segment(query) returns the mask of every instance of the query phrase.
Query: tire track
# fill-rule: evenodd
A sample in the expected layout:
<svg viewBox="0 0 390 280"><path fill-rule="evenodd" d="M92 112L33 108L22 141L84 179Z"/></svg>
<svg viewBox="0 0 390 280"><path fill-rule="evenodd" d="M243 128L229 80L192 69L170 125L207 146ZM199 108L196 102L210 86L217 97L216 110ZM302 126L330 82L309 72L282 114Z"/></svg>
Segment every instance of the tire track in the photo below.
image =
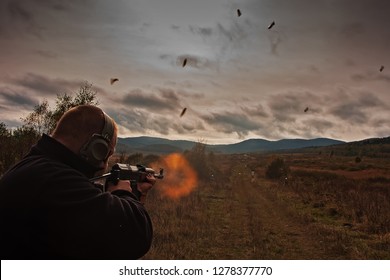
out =
<svg viewBox="0 0 390 280"><path fill-rule="evenodd" d="M245 185L245 192L238 192L239 200L245 201L244 203L247 213L247 225L252 238L254 249L252 255L252 259L322 259L326 254L320 240L313 239L315 235L310 232L310 227L302 223L290 209L287 205L277 198L270 190L266 182L253 183L247 182Z"/></svg>

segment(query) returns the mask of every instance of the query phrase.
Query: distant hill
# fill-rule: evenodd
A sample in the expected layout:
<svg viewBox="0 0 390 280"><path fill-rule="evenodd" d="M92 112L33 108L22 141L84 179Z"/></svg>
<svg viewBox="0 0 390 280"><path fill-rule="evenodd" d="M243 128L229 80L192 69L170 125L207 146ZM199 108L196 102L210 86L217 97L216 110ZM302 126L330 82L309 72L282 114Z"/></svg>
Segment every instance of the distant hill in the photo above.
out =
<svg viewBox="0 0 390 280"><path fill-rule="evenodd" d="M382 138L370 138L358 141L350 142L347 144L356 145L363 145L372 144L377 145L390 144L390 137L384 137Z"/></svg>
<svg viewBox="0 0 390 280"><path fill-rule="evenodd" d="M383 138L370 138L362 140L343 143L345 144L317 147L307 147L300 149L294 150L294 152L303 153L328 153L333 155L348 156L356 156L360 157L365 156L369 157L386 158L390 157L390 137L385 137Z"/></svg>
<svg viewBox="0 0 390 280"><path fill-rule="evenodd" d="M325 138L318 138L314 139L285 139L276 141L272 141L261 139L249 139L235 144L213 145L206 145L206 150L224 154L245 153L250 153L296 149L310 147L320 147L347 143L342 141ZM123 152L134 153L138 152L148 154L166 154L174 152L183 152L192 149L198 142L182 140L172 140L161 138L143 136L139 137L118 138L117 152Z"/></svg>

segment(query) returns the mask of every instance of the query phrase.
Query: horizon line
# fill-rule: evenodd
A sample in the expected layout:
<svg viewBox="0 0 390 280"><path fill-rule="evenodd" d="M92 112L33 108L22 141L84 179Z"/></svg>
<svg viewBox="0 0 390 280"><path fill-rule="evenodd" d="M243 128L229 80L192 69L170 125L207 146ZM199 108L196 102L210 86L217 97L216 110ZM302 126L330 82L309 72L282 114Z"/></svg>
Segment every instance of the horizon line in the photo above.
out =
<svg viewBox="0 0 390 280"><path fill-rule="evenodd" d="M173 139L160 136L158 136L138 135L140 136L124 136L122 137L118 136L118 139L135 138L147 137L148 138L154 138L167 140L174 141L185 141L197 143L203 143L207 145L229 145L241 143L245 141L252 140L262 140L271 142L275 142L285 140L308 140L325 139L337 141L345 143L349 143L362 141L370 139L381 139L385 138L390 137L390 136L376 137L370 137L361 139L353 140L350 141L333 138L325 137L303 138L281 138L277 140L271 140L264 138L249 138L241 140L236 142L228 143L218 143L210 144L206 142L208 141L201 141L205 139L201 139L197 140L179 139Z"/></svg>

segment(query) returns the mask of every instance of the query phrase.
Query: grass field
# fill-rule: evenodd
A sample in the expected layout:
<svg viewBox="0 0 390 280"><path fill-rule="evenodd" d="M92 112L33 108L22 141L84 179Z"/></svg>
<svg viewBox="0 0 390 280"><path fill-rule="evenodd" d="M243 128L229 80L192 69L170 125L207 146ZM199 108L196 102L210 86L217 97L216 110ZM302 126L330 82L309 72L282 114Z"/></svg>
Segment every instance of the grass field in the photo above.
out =
<svg viewBox="0 0 390 280"><path fill-rule="evenodd" d="M189 195L176 199L171 199L161 195L158 190L160 181L151 192L146 203L154 224L155 235L152 247L144 259L344 259L390 259L390 163L388 159L366 157L359 161L353 156L330 155L323 153L281 153L277 154L212 155L212 159L207 159L209 174L200 178L195 189ZM272 180L265 177L266 169L275 158L282 158L288 168L286 176Z"/></svg>

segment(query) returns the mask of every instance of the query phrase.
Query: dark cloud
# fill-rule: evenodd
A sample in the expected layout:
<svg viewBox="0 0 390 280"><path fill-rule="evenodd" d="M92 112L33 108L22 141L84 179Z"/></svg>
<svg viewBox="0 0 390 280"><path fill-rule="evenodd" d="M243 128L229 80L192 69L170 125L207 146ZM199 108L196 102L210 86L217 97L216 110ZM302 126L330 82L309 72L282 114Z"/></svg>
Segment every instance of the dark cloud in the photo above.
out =
<svg viewBox="0 0 390 280"><path fill-rule="evenodd" d="M341 97L337 105L330 104L328 111L328 113L337 117L343 120L357 125L369 122L371 115L372 110L381 109L387 109L387 104L373 94L369 92L355 92L352 94L347 94L343 96L338 96Z"/></svg>
<svg viewBox="0 0 390 280"><path fill-rule="evenodd" d="M334 5L333 10L340 11L337 19L339 23L339 31L341 36L345 38L345 44L349 45L354 44L354 45L358 44L365 47L375 48L377 50L386 49L386 45L390 44L390 31L387 27L389 22L388 17L388 11L390 11L390 2L385 0L359 1L346 0L344 1L338 1Z"/></svg>
<svg viewBox="0 0 390 280"><path fill-rule="evenodd" d="M58 0L34 0L35 4L41 7L45 7L55 11L70 11L74 9L76 5L82 5L80 6L88 5L92 5L93 3L92 1L88 0L70 0L66 1Z"/></svg>
<svg viewBox="0 0 390 280"><path fill-rule="evenodd" d="M216 30L218 34L223 36L229 40L230 41L238 42L247 36L247 34L242 26L235 22L233 22L233 24L227 28L223 26L223 25L219 23L217 24L217 28Z"/></svg>
<svg viewBox="0 0 390 280"><path fill-rule="evenodd" d="M356 102L359 106L367 108L386 108L385 102L378 97L374 94L370 92L364 91L358 93L359 97L358 95L357 100Z"/></svg>
<svg viewBox="0 0 390 280"><path fill-rule="evenodd" d="M6 108L9 108L9 110L14 110L17 108L31 108L39 103L39 99L35 98L23 91L17 91L6 88L1 88L0 91L0 105L1 105Z"/></svg>
<svg viewBox="0 0 390 280"><path fill-rule="evenodd" d="M224 112L220 113L211 113L211 114L200 117L206 122L213 127L218 131L226 133L236 133L241 138L245 137L250 131L259 129L263 126L258 122L244 114L240 113L228 112Z"/></svg>
<svg viewBox="0 0 390 280"><path fill-rule="evenodd" d="M384 23L388 22L388 12L390 9L390 2L386 0L357 1L353 0L344 0L342 1L334 1L333 6L334 8L342 9L340 10L349 12L344 15L348 18L352 18L356 19L365 20L368 22L376 23L380 22Z"/></svg>
<svg viewBox="0 0 390 280"><path fill-rule="evenodd" d="M376 48L383 51L389 48L390 42L390 29L386 27L389 25L388 14L390 10L390 2L386 0L362 1L347 0L339 1L321 0L315 1L305 0L283 1L285 0L265 1L259 1L254 0L246 2L246 6L247 13L253 21L257 21L256 25L264 26L273 20L277 23L274 28L277 27L286 32L291 40L299 38L300 45L305 48L311 44L317 44L316 39L319 36L327 39L323 41L323 47L342 49L353 49L357 46L372 47L376 43ZM277 37L271 40L271 51L278 50L278 43L284 42Z"/></svg>
<svg viewBox="0 0 390 280"><path fill-rule="evenodd" d="M203 27L191 26L190 24L189 28L192 33L195 34L203 36L208 37L213 35L213 29L209 27Z"/></svg>
<svg viewBox="0 0 390 280"><path fill-rule="evenodd" d="M104 1L80 0L61 1L53 0L31 0L27 1L19 0L5 0L0 2L0 31L5 38L18 40L28 38L32 36L47 43L57 37L79 38L83 39L87 36L96 39L100 39L103 37L109 37L112 31L112 27L115 23L120 24L130 24L135 22L139 19L133 11L128 7L126 3L119 2L114 4ZM126 13L121 12L126 8Z"/></svg>
<svg viewBox="0 0 390 280"><path fill-rule="evenodd" d="M178 130L176 130L180 133L182 133L195 132L201 130L205 130L205 128L204 124L200 121L195 121L197 122L186 122L182 123Z"/></svg>
<svg viewBox="0 0 390 280"><path fill-rule="evenodd" d="M175 30L179 30L180 28L180 26L176 25L171 25L171 29Z"/></svg>
<svg viewBox="0 0 390 280"><path fill-rule="evenodd" d="M24 7L22 5L23 2L13 0L15 1L9 1L7 4L7 9L10 15L14 20L18 20L23 21L29 24L32 24L34 20L33 21L33 16L31 12L29 11Z"/></svg>
<svg viewBox="0 0 390 280"><path fill-rule="evenodd" d="M245 106L240 106L241 110L250 117L258 117L265 118L269 117L269 115L265 110L261 104L259 104L253 107Z"/></svg>
<svg viewBox="0 0 390 280"><path fill-rule="evenodd" d="M328 120L322 119L312 118L307 120L303 120L302 122L306 128L305 131L310 131L312 135L326 135L328 131L332 130L332 128L337 127L337 124L332 122Z"/></svg>
<svg viewBox="0 0 390 280"><path fill-rule="evenodd" d="M238 20L233 16L229 23L223 23L217 22L215 26L207 27L201 27L190 25L189 28L191 33L200 36L204 39L204 44L210 43L212 47L215 51L215 55L218 57L225 55L226 51L230 49L237 49L243 46L248 43L248 38L249 34L256 34L255 25L248 19L244 21Z"/></svg>
<svg viewBox="0 0 390 280"><path fill-rule="evenodd" d="M304 91L302 92L296 91L298 92L288 92L275 95L268 103L268 105L274 118L279 121L294 122L297 116L301 115L306 107L317 107L321 106L321 99L317 96L312 93Z"/></svg>
<svg viewBox="0 0 390 280"><path fill-rule="evenodd" d="M231 41L242 39L246 34L242 26L237 24L233 22L230 26L226 26L220 23L217 23L216 26L212 27L201 27L190 25L189 28L190 32L196 35L199 35L205 39L210 39L211 37L228 39L228 41L233 42Z"/></svg>
<svg viewBox="0 0 390 280"><path fill-rule="evenodd" d="M343 120L347 120L354 124L365 123L367 120L367 115L364 111L363 113L363 109L355 104L342 104L337 106L336 106L329 111L332 114L338 117Z"/></svg>
<svg viewBox="0 0 390 280"><path fill-rule="evenodd" d="M170 89L162 88L158 88L159 91L162 95L163 99L172 104L173 105L180 105L180 102L178 94L176 94L174 90Z"/></svg>
<svg viewBox="0 0 390 280"><path fill-rule="evenodd" d="M174 112L181 108L182 106L178 97L176 93L171 90L160 89L160 94L152 93L147 93L139 89L135 89L128 93L123 96L119 101L127 106L146 109L157 112L164 112L169 111Z"/></svg>
<svg viewBox="0 0 390 280"><path fill-rule="evenodd" d="M313 74L313 73L317 74L321 73L320 72L319 68L315 65L309 65L308 68L309 72Z"/></svg>
<svg viewBox="0 0 390 280"><path fill-rule="evenodd" d="M373 119L372 119L370 123L372 126L378 128L383 127L390 128L389 120L386 118L377 117ZM389 135L390 135L390 133L386 134Z"/></svg>
<svg viewBox="0 0 390 280"><path fill-rule="evenodd" d="M162 114L157 110L151 110L152 108L148 107L148 108L129 106L125 106L118 111L118 107L109 109L107 111L116 121L120 125L133 134L149 134L152 130L154 135L156 133L163 135L168 136L172 133L183 134L200 130L204 130L204 124L199 120L192 122L188 121L184 122L172 121L172 115L176 121L177 119L177 114Z"/></svg>
<svg viewBox="0 0 390 280"><path fill-rule="evenodd" d="M206 98L204 93L193 92L189 92L181 89L177 91L178 95L185 97L185 98L198 100Z"/></svg>
<svg viewBox="0 0 390 280"><path fill-rule="evenodd" d="M349 67L354 67L356 66L356 62L352 59L349 58L345 59L345 65Z"/></svg>
<svg viewBox="0 0 390 280"><path fill-rule="evenodd" d="M33 12L30 8L27 1L10 0L8 1L0 1L0 26L1 34L6 38L23 36L27 34L40 38L41 34L42 27L39 25Z"/></svg>
<svg viewBox="0 0 390 280"><path fill-rule="evenodd" d="M373 93L366 91L359 91L347 88L341 88L330 94L317 96L309 92L289 92L276 95L268 103L272 116L277 123L282 127L286 124L293 125L297 129L297 123L301 122L311 126L311 130L319 133L328 130L336 126L329 120L318 119L318 116L327 116L330 118L335 117L352 124L360 124L369 122L373 112L377 110L387 110L387 104ZM303 111L306 107L310 107L308 115L304 114ZM311 119L302 119L303 115L307 116ZM302 128L302 133L305 131Z"/></svg>
<svg viewBox="0 0 390 280"><path fill-rule="evenodd" d="M148 128L147 123L148 118L149 119L150 115L147 111L136 108L129 106L125 106L119 109L117 108L113 108L105 110L119 125L124 127L129 130L133 134L146 134Z"/></svg>
<svg viewBox="0 0 390 280"><path fill-rule="evenodd" d="M52 80L46 77L32 73L27 73L24 77L19 79L15 79L14 82L15 84L41 93L45 95L52 95L60 93L61 89L62 88L52 82Z"/></svg>
<svg viewBox="0 0 390 280"><path fill-rule="evenodd" d="M160 116L156 116L152 117L149 115L144 123L145 127L150 131L153 131L158 133L162 135L169 135L172 130L175 126L172 122L170 118L162 115Z"/></svg>
<svg viewBox="0 0 390 280"><path fill-rule="evenodd" d="M299 96L292 94L279 94L281 95L276 95L269 103L269 107L270 107L272 111L291 113L296 114L302 110L299 109L305 106L303 105L302 107L302 98Z"/></svg>
<svg viewBox="0 0 390 280"><path fill-rule="evenodd" d="M25 88L29 90L32 90L42 96L54 96L58 94L61 94L65 92L69 92L69 90L74 90L79 88L83 81L77 80L53 79L48 77L33 73L26 73L23 77L19 78L10 78L8 82L11 82L13 86L20 86Z"/></svg>
<svg viewBox="0 0 390 280"><path fill-rule="evenodd" d="M42 33L49 27L45 22L46 18L49 14L54 15L60 12L67 12L68 13L73 12L87 4L87 5L92 4L87 1L80 1L72 0L68 1L48 0L32 0L28 1L16 0L3 0L0 4L0 15L4 21L0 21L0 25L4 25L2 29L9 36L18 36L31 34L42 39Z"/></svg>
<svg viewBox="0 0 390 280"><path fill-rule="evenodd" d="M180 122L174 121L168 116L154 116L149 119L147 124L149 129L157 132L163 135L167 135L168 136L173 133L178 134L184 134L196 132L200 130L204 130L204 127L201 121L193 122L188 121L184 122Z"/></svg>

